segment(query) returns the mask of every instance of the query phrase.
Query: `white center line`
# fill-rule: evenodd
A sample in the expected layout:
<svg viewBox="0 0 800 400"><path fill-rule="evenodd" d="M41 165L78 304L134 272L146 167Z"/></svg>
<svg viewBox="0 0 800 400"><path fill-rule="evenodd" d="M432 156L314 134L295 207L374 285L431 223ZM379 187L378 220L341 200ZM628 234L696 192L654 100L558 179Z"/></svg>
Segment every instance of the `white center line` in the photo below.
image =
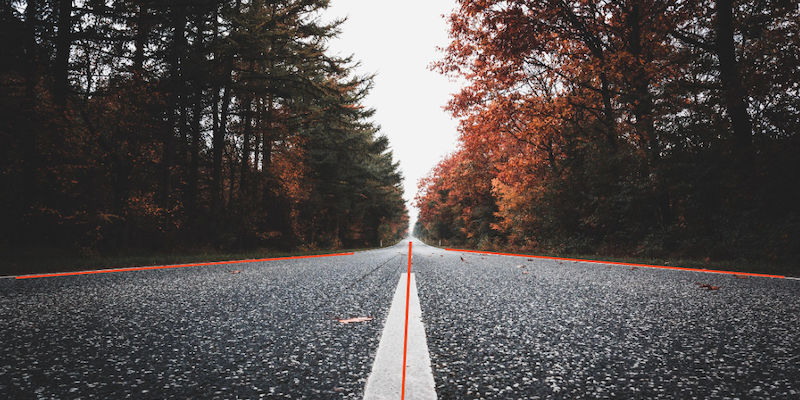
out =
<svg viewBox="0 0 800 400"><path fill-rule="evenodd" d="M405 308L407 276L404 272L399 281L386 319L370 376L366 384L364 399L369 400L386 399L397 400L401 398L402 370ZM437 398L425 333L422 321L421 309L416 287L415 274L412 272L410 294L405 399L411 400L416 399L425 400Z"/></svg>

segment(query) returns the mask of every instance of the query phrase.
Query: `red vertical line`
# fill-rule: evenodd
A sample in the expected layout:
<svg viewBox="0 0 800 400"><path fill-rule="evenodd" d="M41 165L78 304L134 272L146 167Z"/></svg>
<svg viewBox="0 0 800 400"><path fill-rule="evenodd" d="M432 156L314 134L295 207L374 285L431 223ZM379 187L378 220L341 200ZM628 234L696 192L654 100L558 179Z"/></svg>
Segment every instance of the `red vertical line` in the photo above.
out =
<svg viewBox="0 0 800 400"><path fill-rule="evenodd" d="M408 265L407 280L407 291L406 295L405 316L404 341L403 356L403 368L401 390L401 400L404 400L405 390L406 371L407 353L408 328L409 310L410 288L411 259L412 251L412 243L410 240L409 245Z"/></svg>

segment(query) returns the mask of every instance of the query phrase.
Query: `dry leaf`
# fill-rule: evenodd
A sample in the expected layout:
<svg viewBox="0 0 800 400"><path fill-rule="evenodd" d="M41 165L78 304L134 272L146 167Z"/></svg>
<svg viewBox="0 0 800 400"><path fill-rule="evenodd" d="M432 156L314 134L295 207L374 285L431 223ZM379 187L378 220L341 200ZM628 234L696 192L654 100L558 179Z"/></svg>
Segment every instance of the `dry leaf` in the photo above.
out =
<svg viewBox="0 0 800 400"><path fill-rule="evenodd" d="M529 258L529 259L526 260L528 261L534 261L534 260Z"/></svg>
<svg viewBox="0 0 800 400"><path fill-rule="evenodd" d="M460 257L461 261L464 262L465 262L465 259L462 257Z"/></svg>
<svg viewBox="0 0 800 400"><path fill-rule="evenodd" d="M629 270L633 271L638 269L637 267L634 266L629 268L631 269Z"/></svg>
<svg viewBox="0 0 800 400"><path fill-rule="evenodd" d="M527 271L522 271L522 274L528 274L531 272Z"/></svg>
<svg viewBox="0 0 800 400"><path fill-rule="evenodd" d="M352 317L354 318L342 319L336 319L342 324L357 323L361 322L365 322L373 320L373 317Z"/></svg>
<svg viewBox="0 0 800 400"><path fill-rule="evenodd" d="M522 265L517 265L517 268L526 268L526 266L521 264Z"/></svg>
<svg viewBox="0 0 800 400"><path fill-rule="evenodd" d="M710 291L713 290L718 290L722 287L720 286L716 286L708 284L705 284L697 282L695 283L701 288L703 288Z"/></svg>
<svg viewBox="0 0 800 400"><path fill-rule="evenodd" d="M232 274L237 274L241 273L241 270L233 270L229 272Z"/></svg>
<svg viewBox="0 0 800 400"><path fill-rule="evenodd" d="M737 275L739 274L733 276L737 279L748 279L749 277L745 275Z"/></svg>

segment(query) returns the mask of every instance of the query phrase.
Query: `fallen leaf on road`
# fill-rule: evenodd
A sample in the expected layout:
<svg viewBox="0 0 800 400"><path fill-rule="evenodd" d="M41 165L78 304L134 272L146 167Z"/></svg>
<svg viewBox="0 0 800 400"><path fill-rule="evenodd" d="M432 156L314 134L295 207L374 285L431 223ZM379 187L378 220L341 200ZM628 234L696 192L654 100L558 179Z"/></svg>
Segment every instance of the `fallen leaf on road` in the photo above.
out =
<svg viewBox="0 0 800 400"><path fill-rule="evenodd" d="M241 273L241 270L233 270L229 272L232 274L237 274Z"/></svg>
<svg viewBox="0 0 800 400"><path fill-rule="evenodd" d="M464 262L465 262L465 259L462 257L460 257L461 261Z"/></svg>
<svg viewBox="0 0 800 400"><path fill-rule="evenodd" d="M718 290L722 287L720 286L716 286L708 284L705 284L697 282L695 283L701 288L703 288L710 291L713 290Z"/></svg>
<svg viewBox="0 0 800 400"><path fill-rule="evenodd" d="M355 318L341 319L336 319L342 324L357 323L361 322L365 322L373 320L373 317L353 317Z"/></svg>
<svg viewBox="0 0 800 400"><path fill-rule="evenodd" d="M528 274L531 272L527 271L522 271L522 274Z"/></svg>
<svg viewBox="0 0 800 400"><path fill-rule="evenodd" d="M636 267L630 267L630 270L633 271L639 269Z"/></svg>
<svg viewBox="0 0 800 400"><path fill-rule="evenodd" d="M733 276L737 279L748 279L749 277L745 275L735 275Z"/></svg>
<svg viewBox="0 0 800 400"><path fill-rule="evenodd" d="M517 265L517 268L526 268L526 266L524 265Z"/></svg>
<svg viewBox="0 0 800 400"><path fill-rule="evenodd" d="M534 260L529 258L529 259L526 260L528 261L534 261Z"/></svg>

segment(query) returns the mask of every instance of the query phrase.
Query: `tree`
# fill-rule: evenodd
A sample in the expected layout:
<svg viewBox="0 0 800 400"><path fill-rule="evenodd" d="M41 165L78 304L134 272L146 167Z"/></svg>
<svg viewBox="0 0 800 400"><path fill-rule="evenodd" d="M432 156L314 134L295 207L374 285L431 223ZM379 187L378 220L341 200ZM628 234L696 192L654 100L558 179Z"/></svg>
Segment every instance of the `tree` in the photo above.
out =
<svg viewBox="0 0 800 400"><path fill-rule="evenodd" d="M492 182L477 192L489 193L497 221L492 223L493 245L571 253L713 255L725 258L760 256L764 237L773 237L780 245L769 245L771 257L789 259L793 251L786 240L798 234L797 217L796 190L778 197L775 184L793 179L786 168L797 163L797 130L784 123L796 120L796 76L788 77L798 64L796 58L786 55L798 49L797 37L787 30L797 26L798 9L779 1L664 1L579 2L502 0L486 1L461 0L459 9L449 17L452 41L435 69L466 79L467 84L447 106L460 121L461 150L438 166L420 186L417 203L421 208L419 230L431 236L476 245L470 238L483 230L464 214L480 182ZM489 179L459 179L469 168L469 159L483 165ZM747 177L757 173L763 179L757 182ZM773 220L773 229L761 224Z"/></svg>
<svg viewBox="0 0 800 400"><path fill-rule="evenodd" d="M247 247L336 246L364 246L399 237L407 222L398 170L385 139L371 120L373 112L358 106L370 88L372 77L353 76L353 59L330 56L324 43L338 33L340 22L320 23L319 14L325 12L328 1L284 0L279 1L203 0L198 2L129 0L108 2L28 1L2 9L4 41L1 73L3 115L0 136L3 142L2 184L2 245L38 245L43 238L53 245L95 251L183 246Z"/></svg>

